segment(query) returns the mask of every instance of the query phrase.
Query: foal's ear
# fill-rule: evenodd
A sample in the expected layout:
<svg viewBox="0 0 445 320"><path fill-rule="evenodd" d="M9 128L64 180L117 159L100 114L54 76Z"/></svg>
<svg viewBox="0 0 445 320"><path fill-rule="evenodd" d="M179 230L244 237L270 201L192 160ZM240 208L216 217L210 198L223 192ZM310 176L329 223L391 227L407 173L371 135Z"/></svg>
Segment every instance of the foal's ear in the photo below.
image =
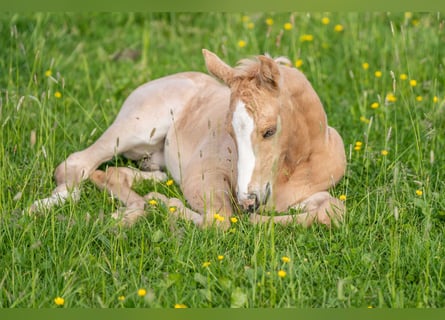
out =
<svg viewBox="0 0 445 320"><path fill-rule="evenodd" d="M215 54L205 49L202 50L202 51L208 71L216 77L221 80L229 86L232 80L234 72L232 67L231 67L224 62Z"/></svg>
<svg viewBox="0 0 445 320"><path fill-rule="evenodd" d="M268 57L264 56L258 56L260 64L260 69L257 77L259 84L263 86L265 85L271 89L277 89L279 85L280 78L280 74L278 66L276 62L272 59Z"/></svg>

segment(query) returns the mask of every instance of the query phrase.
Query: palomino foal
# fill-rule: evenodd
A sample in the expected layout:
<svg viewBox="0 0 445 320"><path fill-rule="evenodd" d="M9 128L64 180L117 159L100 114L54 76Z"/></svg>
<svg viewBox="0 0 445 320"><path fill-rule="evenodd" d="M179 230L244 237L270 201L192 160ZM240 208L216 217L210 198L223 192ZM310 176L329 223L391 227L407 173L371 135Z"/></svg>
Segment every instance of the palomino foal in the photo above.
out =
<svg viewBox="0 0 445 320"><path fill-rule="evenodd" d="M138 88L127 98L113 123L94 144L80 152L73 153L56 168L55 175L57 186L50 197L35 201L29 210L34 211L62 204L68 199L78 201L80 194L80 183L88 178L99 187L105 189L124 203L125 207L112 215L129 225L145 214L145 205L148 199L155 198L176 209L172 214L192 221L199 226L213 224L216 212L218 225L223 228L229 227L229 217L235 212L236 201L243 210L253 212L251 222L274 221L280 223L298 223L307 226L315 222L330 225L332 221L342 220L345 208L340 201L330 196L327 190L338 182L344 174L346 160L342 139L334 129L328 126L325 112L317 95L304 75L297 70L281 64L285 59L272 59L266 56L259 56L253 60L244 60L235 68L230 67L211 52L203 50L207 70L222 82L202 73L192 72L179 73L152 81ZM152 192L142 197L130 188L137 179L165 180L163 168L167 169L180 187L187 201L187 207L178 199ZM111 159L117 153L133 160L143 160L149 172L128 168L109 167L106 171L96 170L100 164ZM298 208L298 214L287 214L270 217L257 214L259 207L286 213L291 208Z"/></svg>

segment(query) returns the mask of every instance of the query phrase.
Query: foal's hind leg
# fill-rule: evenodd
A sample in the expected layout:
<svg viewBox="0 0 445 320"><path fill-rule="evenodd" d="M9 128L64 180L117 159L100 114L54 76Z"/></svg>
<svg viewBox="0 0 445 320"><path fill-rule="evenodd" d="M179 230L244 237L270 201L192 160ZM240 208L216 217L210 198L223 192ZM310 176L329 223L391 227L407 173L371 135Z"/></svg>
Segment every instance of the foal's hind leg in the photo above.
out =
<svg viewBox="0 0 445 320"><path fill-rule="evenodd" d="M250 220L254 223L259 223L271 221L271 220L276 223L285 224L296 223L308 227L314 223L320 223L328 226L335 225L342 221L345 211L345 206L341 201L329 195L329 192L318 192L305 200L301 203L295 206L296 209L302 210L302 213L293 215L269 216L264 216L256 214L251 216Z"/></svg>
<svg viewBox="0 0 445 320"><path fill-rule="evenodd" d="M146 172L124 167L109 167L106 171L96 170L90 177L92 182L101 189L106 189L111 195L116 197L125 204L125 208L123 212L119 211L115 212L112 217L117 219L122 218L122 222L126 225L132 225L137 219L145 214L145 202L144 198L131 189L132 185L137 181L149 179L157 181L162 181L166 179L166 174L160 171Z"/></svg>

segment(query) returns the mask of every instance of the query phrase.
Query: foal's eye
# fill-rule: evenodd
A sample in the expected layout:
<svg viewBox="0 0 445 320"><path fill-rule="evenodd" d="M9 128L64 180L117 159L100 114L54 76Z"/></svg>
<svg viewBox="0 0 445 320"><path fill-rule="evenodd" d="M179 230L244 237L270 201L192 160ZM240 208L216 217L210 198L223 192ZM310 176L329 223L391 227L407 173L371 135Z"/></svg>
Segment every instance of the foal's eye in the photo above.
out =
<svg viewBox="0 0 445 320"><path fill-rule="evenodd" d="M276 128L274 127L275 128L270 128L266 130L263 134L263 138L266 139L272 137L276 132Z"/></svg>

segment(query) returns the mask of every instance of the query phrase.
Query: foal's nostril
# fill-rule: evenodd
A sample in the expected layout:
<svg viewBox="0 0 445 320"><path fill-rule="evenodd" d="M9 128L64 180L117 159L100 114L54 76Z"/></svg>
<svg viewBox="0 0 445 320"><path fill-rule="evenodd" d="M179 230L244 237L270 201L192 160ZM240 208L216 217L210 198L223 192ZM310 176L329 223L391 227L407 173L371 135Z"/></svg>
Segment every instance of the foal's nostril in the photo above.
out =
<svg viewBox="0 0 445 320"><path fill-rule="evenodd" d="M252 193L248 195L248 200L244 203L246 203L245 209L250 212L254 212L259 206L259 200L257 195L253 193Z"/></svg>

